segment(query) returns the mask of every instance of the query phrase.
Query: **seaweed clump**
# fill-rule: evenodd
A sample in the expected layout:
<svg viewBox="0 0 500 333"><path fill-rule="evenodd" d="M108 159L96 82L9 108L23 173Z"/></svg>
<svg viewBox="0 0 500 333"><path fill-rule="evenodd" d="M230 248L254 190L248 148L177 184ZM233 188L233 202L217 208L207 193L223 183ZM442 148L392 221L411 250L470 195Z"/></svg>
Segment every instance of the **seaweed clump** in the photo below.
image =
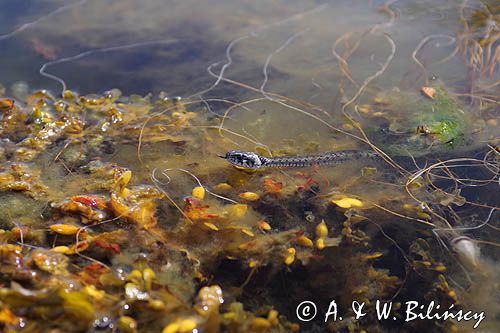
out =
<svg viewBox="0 0 500 333"><path fill-rule="evenodd" d="M357 321L349 305L354 300L373 306L376 300L394 300L396 311L406 299L432 299L460 306L456 293L447 283L445 264L431 255L424 239L418 242L405 230L391 229L384 232L376 222L385 220L376 206L344 190L319 199L314 195L323 186L315 173L298 173L294 176L253 174L224 167L207 157L213 169L209 186L199 183L195 186L177 188L173 197L170 190L172 175L166 171L161 174L149 167L168 153L169 159L199 169L200 140L209 140L221 148L227 143L205 124L215 122L201 109L186 110L189 102L161 97L153 101L151 96L121 96L119 91L113 90L102 95L79 96L67 90L59 99L44 91L35 92L20 102L3 96L0 135L3 141L0 194L3 198L16 197L20 206L38 203L41 208L30 215L2 222L0 234L0 326L7 331L33 332L59 329L68 332L102 331L115 332L160 331L166 333L201 332L293 332L312 330L321 325L332 331L352 332L389 330L396 324L377 320L373 314ZM425 124L438 132L438 140L448 143L462 135L464 128L454 103L440 97L426 103L425 107L440 107L439 118L412 118L412 124ZM344 310L344 321L326 323L319 317L311 323L300 323L295 316L295 308L303 299L314 298L323 309L335 298ZM454 326L451 322L428 321L408 323L412 329L427 330ZM139 151L138 160L130 161L129 146ZM389 202L397 206L403 198L393 197ZM363 182L371 176L362 175L356 181ZM398 237L397 246L392 241L392 237ZM424 296L415 290L427 290ZM117 157L116 150L126 152ZM179 168L182 173L195 176Z"/></svg>

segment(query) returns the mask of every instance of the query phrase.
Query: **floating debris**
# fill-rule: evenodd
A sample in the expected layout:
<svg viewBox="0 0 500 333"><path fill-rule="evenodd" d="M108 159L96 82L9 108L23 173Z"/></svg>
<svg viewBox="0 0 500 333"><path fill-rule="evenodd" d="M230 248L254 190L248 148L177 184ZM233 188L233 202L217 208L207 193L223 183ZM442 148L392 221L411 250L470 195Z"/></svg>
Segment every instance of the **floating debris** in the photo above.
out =
<svg viewBox="0 0 500 333"><path fill-rule="evenodd" d="M436 93L436 89L432 87L427 87L425 86L421 88L421 92L427 97L433 100L434 100L435 95Z"/></svg>
<svg viewBox="0 0 500 333"><path fill-rule="evenodd" d="M456 253L461 262L465 265L470 268L478 268L480 259L480 249L476 243L470 238L466 236L460 236L451 240L451 244L453 249Z"/></svg>

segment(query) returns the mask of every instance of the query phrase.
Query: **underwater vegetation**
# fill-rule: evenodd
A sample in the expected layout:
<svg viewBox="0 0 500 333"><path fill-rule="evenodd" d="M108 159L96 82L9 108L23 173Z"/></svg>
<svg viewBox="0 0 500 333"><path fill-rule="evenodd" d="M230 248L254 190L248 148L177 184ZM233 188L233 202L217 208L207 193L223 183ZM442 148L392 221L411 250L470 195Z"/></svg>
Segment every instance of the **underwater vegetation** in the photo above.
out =
<svg viewBox="0 0 500 333"><path fill-rule="evenodd" d="M422 88L421 92L407 93L395 91L379 93L373 98L374 104L371 111L367 106L361 106L358 110L365 113L376 112L378 117L374 121L380 125L371 130L375 142L393 155L404 156L408 154L415 156L423 154L443 154L458 150L469 142L473 142L472 137L472 128L482 126L471 119L471 112L461 105L450 94L443 85L437 82ZM377 137L377 131L384 134Z"/></svg>
<svg viewBox="0 0 500 333"><path fill-rule="evenodd" d="M479 9L469 9L462 7L460 18L464 28L456 35L459 40L459 49L463 54L467 60L468 66L481 76L486 76L493 77L496 69L500 60L499 37L500 39L500 5L494 1L486 1ZM472 12L467 15L467 11Z"/></svg>
<svg viewBox="0 0 500 333"><path fill-rule="evenodd" d="M412 205L405 194L366 200L355 191L378 171L366 169L344 191L322 194L318 191L325 185L317 172L298 172L291 178L278 173L249 173L222 167L208 187L185 169L177 170L195 179L196 186L181 195L183 202L166 192L170 171L151 170L153 183L148 182L148 164L153 161L146 151L157 144L178 147L194 144L201 136L217 142L217 125L207 127L206 113L189 111L189 102L163 97L122 96L117 89L99 95L80 96L67 90L60 99L45 91L36 91L21 101L2 96L1 138L3 142L0 187L8 219L2 222L0 253L1 261L0 320L5 330L27 332L57 328L67 331L104 330L127 332L150 330L166 332L190 332L195 329L205 332L288 332L301 330L288 304L312 297L325 307L334 298L346 309L354 299L372 306L376 299L394 300L396 311L406 299L421 300L433 299L440 304L461 306L459 291L451 287L446 274L457 264L434 253L424 235L419 236L418 224L444 235L454 229L439 231L432 217L441 207L465 204L459 192L448 194L438 189L429 194L427 181L418 174L409 180L408 189L413 197L441 197L439 206ZM465 134L463 119L455 114L458 103L439 99L445 91L437 85L434 100L420 104L421 110L434 106L437 110L429 118L423 110L407 126L426 126L437 130L434 140L441 145ZM108 157L136 140L140 142L142 168L121 166ZM330 323L331 330L380 330L386 325L371 316L359 322L346 312L347 321ZM468 238L459 242L457 236L454 247L463 264L475 269L480 266L480 258L474 242ZM389 224L408 223L406 219L417 221L411 232L394 230ZM433 321L412 323L416 329L432 329ZM384 224L383 213L394 209L400 209ZM456 127L443 130L443 120L458 122ZM196 156L181 150L180 155L195 162ZM281 293L287 293L291 298L283 303ZM443 322L444 327L453 327L453 322ZM54 181L56 175L62 176L63 182ZM398 261L399 270L389 269ZM23 207L34 207L32 214ZM426 198L429 204L437 199Z"/></svg>
<svg viewBox="0 0 500 333"><path fill-rule="evenodd" d="M328 61L335 60L335 71L311 60L301 67L284 60L323 50L310 47L312 33L325 33L314 22L331 18L326 3L265 26L258 20L258 29L228 42L224 60L208 65L207 74L214 81L203 90L182 98L163 91L140 95L117 89L84 94L68 84L54 67L97 54L155 44L147 41L100 49L94 48L67 56L64 49L30 36L27 43L44 62L38 73L63 89L37 89L21 81L0 88L0 332L160 332L165 333L270 332L439 332L498 331L500 314L498 188L499 184L498 7L495 3L474 6L452 4L456 11L454 35L426 35L409 54L401 54L397 30L399 20L408 19L405 5L392 2L380 5L366 5L378 23L363 25L364 18L334 38L316 37L321 45L328 44ZM283 163L257 170L234 167L221 156L235 149L252 152L273 161L289 157L344 151L369 152L333 168L309 162L305 168ZM407 321L407 302L434 303L458 313L476 312L474 320L431 318ZM301 320L296 306L308 300L316 304L319 315L310 321ZM446 41L439 62L427 61L429 44L437 39ZM453 60L458 74L435 76L433 65L447 66ZM83 0L56 9L56 14L98 4ZM378 302L392 303L386 321L377 317ZM324 319L333 299L343 320ZM124 3L113 3L112 13L131 15ZM294 87L292 73L308 81L308 88ZM0 42L16 36L33 25L0 36ZM359 318L352 303L364 303L366 315ZM396 65L395 79L381 80ZM427 9L411 8L417 20ZM257 68L255 77L242 75L249 68ZM407 70L410 83L400 78L401 68ZM298 42L298 52L286 54ZM227 26L243 18L234 16ZM157 9L154 3L147 3L149 10ZM245 28L253 17L245 17ZM450 13L448 3L441 11ZM362 62L370 58L370 68Z"/></svg>

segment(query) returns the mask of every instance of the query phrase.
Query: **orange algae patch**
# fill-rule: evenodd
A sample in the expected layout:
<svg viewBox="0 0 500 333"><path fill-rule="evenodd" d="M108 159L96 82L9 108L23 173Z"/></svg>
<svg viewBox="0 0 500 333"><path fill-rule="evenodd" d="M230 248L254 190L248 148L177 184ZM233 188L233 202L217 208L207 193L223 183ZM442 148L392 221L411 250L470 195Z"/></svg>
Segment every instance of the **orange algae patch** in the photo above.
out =
<svg viewBox="0 0 500 333"><path fill-rule="evenodd" d="M210 207L210 205L204 203L200 200L195 198L185 198L185 204L184 211L187 217L194 221L199 220L206 220L215 219L219 218L219 214L212 213L208 211Z"/></svg>
<svg viewBox="0 0 500 333"><path fill-rule="evenodd" d="M19 322L19 318L12 313L12 311L5 307L0 310L0 323L6 324L9 325L17 325Z"/></svg>
<svg viewBox="0 0 500 333"><path fill-rule="evenodd" d="M265 192L273 194L276 194L281 193L281 192L283 188L283 183L281 182L277 182L269 178L265 178L267 179L264 179L264 186Z"/></svg>
<svg viewBox="0 0 500 333"><path fill-rule="evenodd" d="M159 195L153 195L153 198L142 198L138 200L128 200L120 197L113 192L110 197L109 207L115 216L125 219L136 224L144 229L148 229L157 226L157 220L155 216L156 212L156 204L154 201L155 197L159 197Z"/></svg>
<svg viewBox="0 0 500 333"><path fill-rule="evenodd" d="M93 208L101 209L105 209L107 205L107 202L104 197L100 196L92 195L78 195L80 196L75 196L71 197L71 201L78 203L80 203L86 206Z"/></svg>
<svg viewBox="0 0 500 333"><path fill-rule="evenodd" d="M6 98L1 98L0 101L0 112L7 112L14 108L14 100Z"/></svg>
<svg viewBox="0 0 500 333"><path fill-rule="evenodd" d="M106 211L98 209L98 207L106 208L108 202L102 197L98 199L94 195L93 197L83 196L75 196L70 199L54 205L56 207L62 212L72 214L76 214L81 216L85 219L81 222L88 223L93 223L98 222L104 220L107 216Z"/></svg>

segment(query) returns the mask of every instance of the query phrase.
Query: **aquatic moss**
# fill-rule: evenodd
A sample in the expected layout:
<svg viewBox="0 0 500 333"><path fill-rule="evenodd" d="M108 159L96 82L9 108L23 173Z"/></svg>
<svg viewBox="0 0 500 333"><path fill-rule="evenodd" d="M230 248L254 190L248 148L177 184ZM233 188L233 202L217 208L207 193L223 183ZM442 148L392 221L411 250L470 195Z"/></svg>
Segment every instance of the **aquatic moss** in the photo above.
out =
<svg viewBox="0 0 500 333"><path fill-rule="evenodd" d="M410 118L410 123L414 124L415 128L422 126L429 129L430 134L434 136L443 144L449 144L453 143L459 145L466 133L467 127L467 117L464 110L459 104L440 83L435 83L431 85L436 91L433 99L426 98L421 101L414 118Z"/></svg>
<svg viewBox="0 0 500 333"><path fill-rule="evenodd" d="M448 153L464 147L466 142L470 141L471 133L472 117L469 110L462 106L454 96L438 81L432 83L429 87L435 90L432 98L416 92L408 92L394 91L379 93L374 99L374 113L380 114L367 127L367 131L373 141L388 153L393 156L407 155L409 152L412 156L417 157L431 153ZM373 126L378 124L379 128Z"/></svg>

